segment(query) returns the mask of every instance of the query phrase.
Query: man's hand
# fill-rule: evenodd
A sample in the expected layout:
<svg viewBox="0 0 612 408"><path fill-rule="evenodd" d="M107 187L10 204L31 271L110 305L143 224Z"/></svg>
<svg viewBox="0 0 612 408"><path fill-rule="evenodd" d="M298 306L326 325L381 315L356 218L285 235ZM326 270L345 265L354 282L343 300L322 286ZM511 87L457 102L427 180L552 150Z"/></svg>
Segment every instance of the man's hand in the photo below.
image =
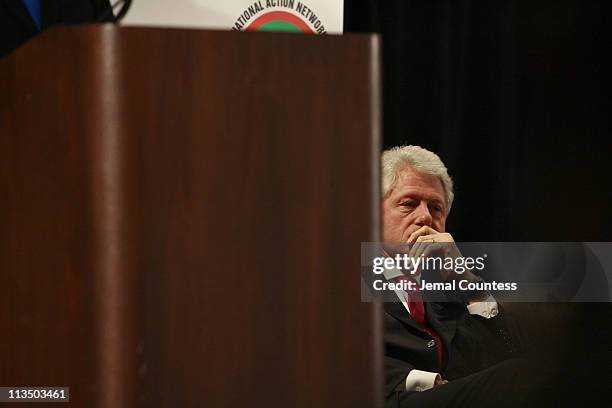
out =
<svg viewBox="0 0 612 408"><path fill-rule="evenodd" d="M422 256L425 258L433 256L439 256L444 260L448 258L456 259L462 257L462 255L451 234L447 233L441 233L428 226L423 226L411 234L407 242L411 247L409 254L410 257L415 258ZM443 281L450 281L464 279L470 282L479 282L481 279L469 270L465 270L463 273L459 273L452 269L441 268L440 273ZM488 292L473 292L466 301L469 303L480 301L488 296ZM417 275L421 271L416 271Z"/></svg>
<svg viewBox="0 0 612 408"><path fill-rule="evenodd" d="M417 230L410 235L407 241L408 244L412 244L416 242L420 237L434 235L441 235L441 233L440 233L434 229L428 226L422 226Z"/></svg>
<svg viewBox="0 0 612 408"><path fill-rule="evenodd" d="M409 236L407 243L412 245L408 256L415 258L422 256L424 257L437 256L441 257L442 259L451 258L455 259L463 256L462 255L453 238L450 233L441 233L427 226L423 226ZM463 274L459 274L452 270L442 269L440 272L444 281L450 281L463 276L469 273L469 275L462 278L470 280L470 275L475 276L468 271Z"/></svg>

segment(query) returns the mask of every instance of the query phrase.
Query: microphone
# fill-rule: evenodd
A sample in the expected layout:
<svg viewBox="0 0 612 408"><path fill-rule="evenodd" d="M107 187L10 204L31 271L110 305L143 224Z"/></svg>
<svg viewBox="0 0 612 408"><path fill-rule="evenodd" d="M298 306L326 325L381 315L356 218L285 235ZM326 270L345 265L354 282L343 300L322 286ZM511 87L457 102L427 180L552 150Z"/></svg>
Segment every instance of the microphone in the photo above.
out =
<svg viewBox="0 0 612 408"><path fill-rule="evenodd" d="M105 10L100 14L96 20L97 23L103 22L107 22L109 21L116 24L122 20L128 12L132 2L132 0L118 0L112 4ZM116 14L115 9L122 4L122 6Z"/></svg>

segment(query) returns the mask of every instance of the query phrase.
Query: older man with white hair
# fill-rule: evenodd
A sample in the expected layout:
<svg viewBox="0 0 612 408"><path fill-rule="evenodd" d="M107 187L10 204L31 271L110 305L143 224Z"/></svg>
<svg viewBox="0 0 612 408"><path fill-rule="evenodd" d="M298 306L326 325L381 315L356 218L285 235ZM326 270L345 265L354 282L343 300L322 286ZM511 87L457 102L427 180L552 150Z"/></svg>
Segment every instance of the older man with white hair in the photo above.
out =
<svg viewBox="0 0 612 408"><path fill-rule="evenodd" d="M518 340L511 338L514 326L488 292L472 292L462 301L439 303L426 303L418 293L407 293L396 289L397 301L385 303L385 369L387 406L460 406L516 404L530 396L529 388L535 383L515 380L525 372L524 361L515 358ZM383 242L388 243L407 243L412 250L427 251L425 243L441 242L458 253L452 234L446 233L446 221L454 198L453 183L444 164L436 154L418 146L403 146L384 151L382 157L383 188L382 201ZM390 281L405 278L404 271L385 271L385 278ZM481 280L475 275L468 271L462 279Z"/></svg>

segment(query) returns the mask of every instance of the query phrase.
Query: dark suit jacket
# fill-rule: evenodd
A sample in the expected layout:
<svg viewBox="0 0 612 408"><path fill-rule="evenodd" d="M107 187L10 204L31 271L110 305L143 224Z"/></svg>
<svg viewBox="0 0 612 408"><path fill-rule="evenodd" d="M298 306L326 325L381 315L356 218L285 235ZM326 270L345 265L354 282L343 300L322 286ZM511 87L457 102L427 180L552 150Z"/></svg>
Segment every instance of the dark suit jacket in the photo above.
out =
<svg viewBox="0 0 612 408"><path fill-rule="evenodd" d="M54 25L63 24L72 24L94 22L110 7L109 0L41 0L41 10L42 30ZM23 0L0 0L0 58L4 56L29 39L38 34L38 30L31 17L25 5ZM105 21L109 21L113 18L109 16Z"/></svg>
<svg viewBox="0 0 612 408"><path fill-rule="evenodd" d="M384 303L385 345L385 393L388 401L392 401L396 392L403 389L406 377L411 369L416 369L440 373L443 378L451 380L465 376L490 366L507 358L515 357L520 348L520 340L518 331L512 319L500 305L500 315L491 319L485 319L468 313L466 307L461 303L426 303L426 313L430 325L442 339L444 352L442 366L438 367L437 350L430 345L432 338L420 329L401 302Z"/></svg>

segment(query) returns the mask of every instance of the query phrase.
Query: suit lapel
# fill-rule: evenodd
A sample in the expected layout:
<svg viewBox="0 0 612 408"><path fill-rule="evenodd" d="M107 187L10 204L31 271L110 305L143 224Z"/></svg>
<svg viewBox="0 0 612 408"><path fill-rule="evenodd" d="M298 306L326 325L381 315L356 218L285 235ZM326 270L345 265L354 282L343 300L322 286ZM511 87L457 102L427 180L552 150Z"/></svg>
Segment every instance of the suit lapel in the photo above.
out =
<svg viewBox="0 0 612 408"><path fill-rule="evenodd" d="M384 310L393 317L401 322L410 326L419 331L421 331L420 327L412 317L401 302L397 301L398 302L384 302Z"/></svg>
<svg viewBox="0 0 612 408"><path fill-rule="evenodd" d="M452 305L432 302L427 302L426 305L428 320L430 326L440 337L444 345L443 351L442 368L446 369L449 359L449 355L452 348L452 341L455 336L457 323L456 322L456 318L451 317L446 310L446 307L452 307Z"/></svg>
<svg viewBox="0 0 612 408"><path fill-rule="evenodd" d="M448 350L456 332L457 320L458 316L454 312L454 310L450 311L448 309L454 309L452 304L445 303L447 304L432 302L427 302L426 305L428 321L430 325L438 334L442 339L447 350ZM460 313L458 309L456 313Z"/></svg>
<svg viewBox="0 0 612 408"><path fill-rule="evenodd" d="M456 321L457 317L453 310L447 311L448 308L453 309L452 305L430 302L425 302L426 312L427 318L430 325L442 339L446 347L450 345L456 331ZM383 303L385 311L398 320L412 327L417 330L422 331L421 328L412 317L401 302L387 302Z"/></svg>
<svg viewBox="0 0 612 408"><path fill-rule="evenodd" d="M426 312L427 318L430 326L440 337L444 345L443 368L448 364L448 354L451 349L451 344L456 332L456 325L457 313L461 313L459 309L455 310L454 305L446 303L425 302ZM422 333L422 329L412 317L401 302L384 302L384 310L394 318L409 326L418 332Z"/></svg>

